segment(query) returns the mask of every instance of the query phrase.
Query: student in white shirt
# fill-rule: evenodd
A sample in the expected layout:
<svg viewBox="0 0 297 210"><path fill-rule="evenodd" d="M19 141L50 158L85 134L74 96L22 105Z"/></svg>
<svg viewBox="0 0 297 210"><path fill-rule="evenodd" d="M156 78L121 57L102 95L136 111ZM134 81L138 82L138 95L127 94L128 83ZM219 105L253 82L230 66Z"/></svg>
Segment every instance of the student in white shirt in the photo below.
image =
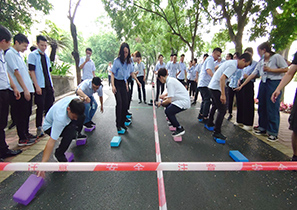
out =
<svg viewBox="0 0 297 210"><path fill-rule="evenodd" d="M141 60L142 59L141 55L139 51L136 51L134 54L135 56L140 58L137 62L134 67L135 69L135 73L137 76L137 78L141 84L142 91L144 104L146 104L146 92L145 88L146 74L146 70L144 64ZM141 94L141 90L139 86L138 87L138 94L139 104L142 103Z"/></svg>
<svg viewBox="0 0 297 210"><path fill-rule="evenodd" d="M222 52L221 48L215 48L213 51L212 55L207 58L204 62L201 68L198 81L198 86L202 97L202 101L200 111L198 118L199 122L203 122L205 125L207 122L207 120L211 103L211 96L210 92L208 88L209 83L215 71L215 67L214 62L220 57Z"/></svg>
<svg viewBox="0 0 297 210"><path fill-rule="evenodd" d="M158 75L158 70L162 68L166 68L165 63L163 61L163 56L161 53L158 57L159 62L156 64L155 71L155 75ZM161 81L157 78L156 77L157 85L156 96L155 101L157 102L159 99L160 89L161 87L161 94L163 93L164 89L164 84L160 82Z"/></svg>
<svg viewBox="0 0 297 210"><path fill-rule="evenodd" d="M213 137L223 140L227 139L221 132L221 127L226 111L226 96L225 92L226 80L228 78L238 70L236 69L242 69L249 65L250 65L252 59L250 54L244 52L239 58L239 60L232 60L224 62L218 69L214 74L208 86L212 96L212 102L213 100L212 107L207 124L204 126L209 130L214 130ZM218 114L214 124L214 117L216 110L218 110Z"/></svg>
<svg viewBox="0 0 297 210"><path fill-rule="evenodd" d="M180 72L177 77L178 81L179 80L185 87L187 83L187 75L186 66L184 62L184 58L185 56L183 53L180 58L179 66L180 68ZM185 80L186 78L186 82Z"/></svg>
<svg viewBox="0 0 297 210"><path fill-rule="evenodd" d="M280 102L280 96L274 104L270 99L272 94L276 88L279 84L282 78L287 71L288 67L287 63L281 55L273 53L270 45L267 41L258 46L258 53L263 59L259 61L257 65L251 75L247 77L243 84L237 89L240 90L249 82L253 79L260 73L261 80L259 88L258 97L259 102L258 105L259 123L259 127L253 131L258 135L264 135L268 134L267 140L273 142L277 141L278 137L280 118L279 112Z"/></svg>
<svg viewBox="0 0 297 210"><path fill-rule="evenodd" d="M19 138L18 145L23 146L31 145L35 143L36 137L29 133L29 122L30 116L32 112L32 98L34 91L33 84L28 71L28 68L20 54L20 52L24 53L23 52L27 49L29 42L26 36L22 34L18 34L14 36L14 45L7 51L5 55L5 59L7 63L8 72L18 89L21 94L21 98L18 100L16 100L12 92L11 95L11 108L14 116L17 116L15 120L16 120L17 133Z"/></svg>
<svg viewBox="0 0 297 210"><path fill-rule="evenodd" d="M190 96L194 96L195 95L195 91L197 86L197 82L195 82L195 78L196 74L195 70L197 66L197 60L195 57L192 62L192 66L191 67L188 71L189 75L189 82L190 88L189 86L190 92Z"/></svg>
<svg viewBox="0 0 297 210"><path fill-rule="evenodd" d="M19 154L23 151L21 150L12 150L8 149L8 146L5 140L5 130L4 130L7 125L7 121L9 109L9 97L10 87L12 88L16 99L20 99L20 94L17 88L13 82L10 76L7 72L6 66L6 62L4 58L4 50L6 50L9 48L11 41L11 34L9 30L1 25L0 26L0 161L8 157L14 156Z"/></svg>
<svg viewBox="0 0 297 210"><path fill-rule="evenodd" d="M174 54L172 53L170 56L170 60L168 61L166 65L166 69L168 70L169 64L173 62L173 58Z"/></svg>
<svg viewBox="0 0 297 210"><path fill-rule="evenodd" d="M93 79L91 78L95 77L95 72L96 68L94 63L92 59L91 61L92 49L90 48L86 48L86 56L81 58L79 64L79 68L82 69L83 74L82 79L82 81L88 79Z"/></svg>
<svg viewBox="0 0 297 210"><path fill-rule="evenodd" d="M179 76L180 71L180 67L178 62L177 61L177 54L174 54L173 57L173 61L168 65L168 69L167 67L169 77L177 78L178 74Z"/></svg>
<svg viewBox="0 0 297 210"><path fill-rule="evenodd" d="M110 61L107 68L108 74L109 88L111 84L111 72L112 66L112 62Z"/></svg>
<svg viewBox="0 0 297 210"><path fill-rule="evenodd" d="M167 71L163 68L158 71L158 78L162 83L166 83L167 89L167 93L160 96L162 100L157 103L158 106L162 106L166 107L165 113L167 117L172 125L172 126L176 128L176 132L175 130L172 135L174 137L179 136L184 134L185 132L184 128L180 125L176 118L176 114L189 108L190 108L190 98L186 89L176 78L169 77Z"/></svg>

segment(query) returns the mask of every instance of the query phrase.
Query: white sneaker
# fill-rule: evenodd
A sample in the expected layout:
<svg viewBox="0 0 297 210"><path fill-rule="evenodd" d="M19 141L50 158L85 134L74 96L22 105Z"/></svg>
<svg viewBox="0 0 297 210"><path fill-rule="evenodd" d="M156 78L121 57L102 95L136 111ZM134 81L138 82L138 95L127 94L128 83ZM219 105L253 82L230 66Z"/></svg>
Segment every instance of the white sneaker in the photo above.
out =
<svg viewBox="0 0 297 210"><path fill-rule="evenodd" d="M243 124L241 123L234 122L234 125L239 126L243 126Z"/></svg>
<svg viewBox="0 0 297 210"><path fill-rule="evenodd" d="M242 129L243 129L247 131L251 131L252 130L252 126L243 125Z"/></svg>

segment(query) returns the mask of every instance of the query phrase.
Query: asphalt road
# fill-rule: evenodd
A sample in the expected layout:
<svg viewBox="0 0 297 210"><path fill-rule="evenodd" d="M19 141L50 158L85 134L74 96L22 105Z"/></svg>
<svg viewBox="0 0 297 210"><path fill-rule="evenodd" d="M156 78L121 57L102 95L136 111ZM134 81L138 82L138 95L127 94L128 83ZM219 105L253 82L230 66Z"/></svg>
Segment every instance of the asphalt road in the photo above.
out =
<svg viewBox="0 0 297 210"><path fill-rule="evenodd" d="M0 209L82 209L127 210L159 209L158 196L157 172L47 172L46 177L46 183L41 189L34 200L27 206L23 206L14 202L12 196L28 177L31 172L16 172L0 184ZM297 172L289 171L256 171L243 172L164 172L165 189L168 209L173 210L216 209L296 209L297 201L296 195L297 189ZM211 132L207 131L197 120L199 103L196 106L178 114L178 120L184 127L186 131L181 144L173 141L165 119L163 107L157 109L157 116L162 162L176 162L233 161L229 156L229 150L238 150L251 161L287 161L289 158L260 140L229 122L224 120L222 131L228 138L225 145L218 144L211 138ZM116 135L115 118L115 101L110 91L105 92L111 96L104 103L105 109L103 114L97 111L94 120L97 124L97 128L92 133L88 133L88 141L86 145L77 147L73 141L68 151L74 152L76 162L156 162L152 107L144 104L138 104L137 92L135 89L131 106L131 111L133 115L133 124L128 128L128 133L122 136L122 142L119 148L110 148L111 138ZM31 162L37 162L41 160L42 154L38 154ZM151 93L150 89L147 85L147 98L150 99ZM52 157L49 161L54 161Z"/></svg>

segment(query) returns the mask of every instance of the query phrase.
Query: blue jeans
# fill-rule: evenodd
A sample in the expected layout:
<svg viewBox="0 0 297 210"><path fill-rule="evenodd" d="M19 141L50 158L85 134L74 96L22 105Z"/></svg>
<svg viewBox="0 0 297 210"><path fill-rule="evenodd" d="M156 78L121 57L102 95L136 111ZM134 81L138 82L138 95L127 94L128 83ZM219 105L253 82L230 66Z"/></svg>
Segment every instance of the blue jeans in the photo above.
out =
<svg viewBox="0 0 297 210"><path fill-rule="evenodd" d="M279 111L281 94L279 96L274 104L270 99L272 94L280 83L280 80L270 80L268 79L265 84L261 81L259 88L258 97L259 102L258 104L259 126L259 130L263 131L267 131L268 134L271 135L277 136L278 134L279 129L280 117Z"/></svg>
<svg viewBox="0 0 297 210"><path fill-rule="evenodd" d="M97 109L98 105L96 101L92 95L91 97L88 97L91 99L90 103L85 103L85 119L84 124L91 121Z"/></svg>

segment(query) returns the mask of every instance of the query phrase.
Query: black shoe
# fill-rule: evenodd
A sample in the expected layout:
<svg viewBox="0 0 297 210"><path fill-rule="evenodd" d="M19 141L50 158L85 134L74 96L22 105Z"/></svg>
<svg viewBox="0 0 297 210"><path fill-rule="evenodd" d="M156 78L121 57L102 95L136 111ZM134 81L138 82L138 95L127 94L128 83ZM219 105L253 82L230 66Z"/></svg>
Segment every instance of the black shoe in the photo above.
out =
<svg viewBox="0 0 297 210"><path fill-rule="evenodd" d="M146 100L145 102L144 100L144 104L147 104Z"/></svg>
<svg viewBox="0 0 297 210"><path fill-rule="evenodd" d="M132 116L132 113L131 113L127 111L127 114L126 115Z"/></svg>
<svg viewBox="0 0 297 210"><path fill-rule="evenodd" d="M88 128L92 128L94 126L90 123L92 122L88 122L83 125Z"/></svg>
<svg viewBox="0 0 297 210"><path fill-rule="evenodd" d="M12 129L15 125L16 127L16 125L14 121L9 125L8 129Z"/></svg>
<svg viewBox="0 0 297 210"><path fill-rule="evenodd" d="M230 114L227 119L229 122L231 120L233 116L231 115L233 114Z"/></svg>
<svg viewBox="0 0 297 210"><path fill-rule="evenodd" d="M37 136L30 133L29 133L25 135L27 139L29 139L36 140L37 138Z"/></svg>
<svg viewBox="0 0 297 210"><path fill-rule="evenodd" d="M139 101L138 104L142 103L142 101Z"/></svg>
<svg viewBox="0 0 297 210"><path fill-rule="evenodd" d="M91 125L95 125L97 124L92 121L90 121Z"/></svg>
<svg viewBox="0 0 297 210"><path fill-rule="evenodd" d="M127 118L126 118L125 122L132 122L132 120Z"/></svg>
<svg viewBox="0 0 297 210"><path fill-rule="evenodd" d="M59 162L68 162L67 158L66 158L65 154L60 154L60 155L56 153L58 152L55 152L53 156L56 161Z"/></svg>
<svg viewBox="0 0 297 210"><path fill-rule="evenodd" d="M203 114L202 116L199 112L198 118L197 116L198 120L200 119L203 119Z"/></svg>
<svg viewBox="0 0 297 210"><path fill-rule="evenodd" d="M297 161L297 156L293 155L291 161Z"/></svg>
<svg viewBox="0 0 297 210"><path fill-rule="evenodd" d="M76 138L76 140L83 140L87 138L87 136L83 134L79 133Z"/></svg>
<svg viewBox="0 0 297 210"><path fill-rule="evenodd" d="M192 105L196 105L196 102L195 101L190 104Z"/></svg>
<svg viewBox="0 0 297 210"><path fill-rule="evenodd" d="M218 133L214 132L212 136L217 139L224 140L225 140L227 139L228 138L221 133Z"/></svg>
<svg viewBox="0 0 297 210"><path fill-rule="evenodd" d="M24 140L19 140L18 145L19 146L27 146L31 145L35 143L35 140L31 139L26 139Z"/></svg>
<svg viewBox="0 0 297 210"><path fill-rule="evenodd" d="M176 131L173 132L172 135L174 137L180 136L186 133L185 132L185 131L183 127L179 128L177 128Z"/></svg>
<svg viewBox="0 0 297 210"><path fill-rule="evenodd" d="M209 123L208 122L208 118L204 118L201 120L200 118L199 122L205 124Z"/></svg>
<svg viewBox="0 0 297 210"><path fill-rule="evenodd" d="M15 156L23 152L21 151L23 150L9 150L9 149L5 152L7 153L2 154L0 158L2 159L6 159L4 158Z"/></svg>
<svg viewBox="0 0 297 210"><path fill-rule="evenodd" d="M266 133L266 131L262 131L258 129L256 130L254 130L253 133L257 135L265 135Z"/></svg>
<svg viewBox="0 0 297 210"><path fill-rule="evenodd" d="M125 126L120 127L123 128L126 132L128 128Z"/></svg>

